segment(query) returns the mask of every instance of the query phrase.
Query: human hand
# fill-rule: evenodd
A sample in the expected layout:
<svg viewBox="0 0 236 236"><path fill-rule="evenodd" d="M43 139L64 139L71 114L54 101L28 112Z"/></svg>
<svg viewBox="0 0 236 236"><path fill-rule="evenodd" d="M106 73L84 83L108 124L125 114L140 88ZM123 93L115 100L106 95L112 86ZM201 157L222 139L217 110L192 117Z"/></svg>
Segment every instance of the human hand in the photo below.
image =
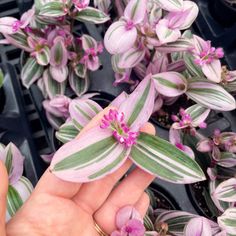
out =
<svg viewBox="0 0 236 236"><path fill-rule="evenodd" d="M122 207L126 205L133 205L144 217L149 204L149 199L144 191L152 181L154 177L138 168L136 168L116 186L118 182L132 165L131 161L127 160L120 169L102 179L92 182L83 184L67 182L60 179L55 176L47 170L38 183L34 191L29 199L9 222L6 227L7 235L10 236L85 236L97 236L99 235L94 226L94 221L108 234L116 229L115 222L115 216L117 211ZM78 138L85 132L99 123L101 118L108 111L106 109L100 113L83 129ZM147 123L140 131L155 134L155 129L151 124ZM5 203L4 198L1 202L0 209L4 209ZM0 214L2 221L5 222L5 214ZM8 179L4 176L4 180L1 184ZM2 191L6 193L6 189Z"/></svg>

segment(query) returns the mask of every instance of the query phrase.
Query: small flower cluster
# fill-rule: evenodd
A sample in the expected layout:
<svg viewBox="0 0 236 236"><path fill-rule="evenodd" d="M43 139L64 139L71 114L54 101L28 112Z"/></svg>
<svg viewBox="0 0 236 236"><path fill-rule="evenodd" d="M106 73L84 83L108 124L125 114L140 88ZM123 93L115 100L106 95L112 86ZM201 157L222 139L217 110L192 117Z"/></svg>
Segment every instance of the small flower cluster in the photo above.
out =
<svg viewBox="0 0 236 236"><path fill-rule="evenodd" d="M103 116L100 127L103 129L111 128L112 132L113 135L119 143L123 144L128 148L135 144L136 142L136 140L139 134L139 132L134 132L130 131L130 129L124 121L124 113L122 112L118 112L118 111L114 109L110 109L108 114Z"/></svg>

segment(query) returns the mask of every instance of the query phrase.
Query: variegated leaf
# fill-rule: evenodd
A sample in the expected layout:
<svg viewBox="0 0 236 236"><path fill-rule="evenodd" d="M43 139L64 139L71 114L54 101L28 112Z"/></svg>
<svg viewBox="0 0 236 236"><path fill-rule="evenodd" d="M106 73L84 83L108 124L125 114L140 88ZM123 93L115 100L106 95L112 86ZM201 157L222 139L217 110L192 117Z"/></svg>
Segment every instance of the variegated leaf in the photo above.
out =
<svg viewBox="0 0 236 236"><path fill-rule="evenodd" d="M0 70L0 89L3 85L4 81L4 75L1 69Z"/></svg>
<svg viewBox="0 0 236 236"><path fill-rule="evenodd" d="M220 183L220 181L216 180L212 181L209 181L209 191L211 199L212 200L214 204L220 212L223 212L230 207L231 207L230 203L222 201L221 201L217 198L215 194L214 194L217 187Z"/></svg>
<svg viewBox="0 0 236 236"><path fill-rule="evenodd" d="M110 18L108 15L101 11L95 8L91 7L88 7L80 11L78 11L74 18L79 21L85 22L96 23L94 24L99 24L107 22Z"/></svg>
<svg viewBox="0 0 236 236"><path fill-rule="evenodd" d="M167 0L169 1L163 0L153 0L163 9L169 11L173 11L173 12L177 11L181 11L183 8L183 2L185 1L181 0Z"/></svg>
<svg viewBox="0 0 236 236"><path fill-rule="evenodd" d="M198 104L196 104L190 107L185 110L187 114L188 113L191 117L193 126L197 127L198 126L203 122L205 121L205 120L208 116L211 110Z"/></svg>
<svg viewBox="0 0 236 236"><path fill-rule="evenodd" d="M89 99L76 99L72 101L69 106L69 111L71 119L75 126L78 130L82 130L84 127L86 125L91 121L93 117L99 113L101 110L102 112L102 108L100 105L93 101Z"/></svg>
<svg viewBox="0 0 236 236"><path fill-rule="evenodd" d="M154 230L154 226L152 222L152 221L147 214L146 214L143 220L144 221L144 225L146 229L146 230L150 231Z"/></svg>
<svg viewBox="0 0 236 236"><path fill-rule="evenodd" d="M43 75L43 79L45 86L45 88L50 99L51 99L57 95L63 95L65 92L66 85L66 81L60 83L54 80L50 74L48 69L44 71Z"/></svg>
<svg viewBox="0 0 236 236"><path fill-rule="evenodd" d="M28 52L31 52L32 50L29 46L27 41L27 37L29 37L21 30L19 30L19 31L11 35L4 34L6 35L3 36L7 39L8 43L9 43Z"/></svg>
<svg viewBox="0 0 236 236"><path fill-rule="evenodd" d="M112 135L111 131L101 129L100 127L94 127L88 131L78 139L75 139L67 143L58 150L54 156L50 168L52 172L58 177L64 180L75 182L87 182L102 178L104 176L114 172L116 170L123 164L129 155L130 149L126 149L123 145L118 143Z"/></svg>
<svg viewBox="0 0 236 236"><path fill-rule="evenodd" d="M68 121L70 122L67 122L61 126L60 127L58 131L56 133L56 138L63 143L66 143L72 140L79 134L79 130L77 129L72 121Z"/></svg>
<svg viewBox="0 0 236 236"><path fill-rule="evenodd" d="M137 140L137 144L132 147L131 158L135 164L149 173L153 174L158 177L167 181L180 184L181 183L193 183L199 181L205 180L205 176L199 165L192 159L183 152L168 142L158 137L143 133L141 133Z"/></svg>
<svg viewBox="0 0 236 236"><path fill-rule="evenodd" d="M215 190L215 192L213 193L217 199L227 202L236 202L236 178L232 178L225 181L224 181L220 184L219 184Z"/></svg>
<svg viewBox="0 0 236 236"><path fill-rule="evenodd" d="M158 224L159 222L163 222L167 224L168 226L168 233L172 234L173 235L179 235L177 236L183 235L185 226L190 220L198 216L195 215L187 212L181 211L176 211L174 210L170 211L160 210L156 210L157 216L158 216L155 222L155 224Z"/></svg>
<svg viewBox="0 0 236 236"><path fill-rule="evenodd" d="M40 65L38 64L35 58L31 57L29 58L28 58L25 64L22 69L21 74L21 79L23 84L27 89L38 79L42 76L44 68Z"/></svg>
<svg viewBox="0 0 236 236"><path fill-rule="evenodd" d="M152 76L152 78L154 82L156 90L161 94L168 97L175 97L180 95L186 92L187 88L187 81L184 76L179 73L175 72L165 72L157 74L156 74Z"/></svg>
<svg viewBox="0 0 236 236"><path fill-rule="evenodd" d="M128 126L130 126L131 130L137 132L144 123L147 122L151 115L154 107L155 92L154 87L153 81L152 81L150 76L147 76L147 77L143 79L136 89L132 93L121 105L119 110L120 112L124 112L125 116L125 120Z"/></svg>
<svg viewBox="0 0 236 236"><path fill-rule="evenodd" d="M39 15L45 16L48 17L58 17L63 16L67 14L67 11L64 10L64 4L63 2L53 1L54 2L49 2L41 6Z"/></svg>
<svg viewBox="0 0 236 236"><path fill-rule="evenodd" d="M41 51L36 54L36 59L38 64L44 66L48 65L50 58L50 50L46 45Z"/></svg>
<svg viewBox="0 0 236 236"><path fill-rule="evenodd" d="M79 97L85 93L87 92L89 85L89 79L87 75L84 75L86 76L82 78L77 76L72 70L69 75L69 83L71 88L75 93L78 97Z"/></svg>
<svg viewBox="0 0 236 236"><path fill-rule="evenodd" d="M226 230L227 234L227 235L231 236L235 236L236 234L236 207L232 207L232 208L227 209L217 220L220 227Z"/></svg>
<svg viewBox="0 0 236 236"><path fill-rule="evenodd" d="M216 84L208 82L190 82L186 93L188 97L195 101L197 103L214 110L227 111L234 110L236 107L235 98L231 95L225 90L220 86Z"/></svg>
<svg viewBox="0 0 236 236"><path fill-rule="evenodd" d="M75 69L75 72L77 76L81 78L85 78L87 70L87 69L84 64L81 64L81 63L77 65Z"/></svg>
<svg viewBox="0 0 236 236"><path fill-rule="evenodd" d="M185 64L187 68L187 69L190 73L192 76L203 77L204 77L204 75L200 67L194 63L194 59L192 55L189 53L184 53L183 55Z"/></svg>
<svg viewBox="0 0 236 236"><path fill-rule="evenodd" d="M16 215L15 214L23 204L28 198L33 190L33 186L32 185L28 179L22 176L19 180L18 182L17 182L13 185L9 185L7 196L7 214L6 216L8 221L12 216Z"/></svg>

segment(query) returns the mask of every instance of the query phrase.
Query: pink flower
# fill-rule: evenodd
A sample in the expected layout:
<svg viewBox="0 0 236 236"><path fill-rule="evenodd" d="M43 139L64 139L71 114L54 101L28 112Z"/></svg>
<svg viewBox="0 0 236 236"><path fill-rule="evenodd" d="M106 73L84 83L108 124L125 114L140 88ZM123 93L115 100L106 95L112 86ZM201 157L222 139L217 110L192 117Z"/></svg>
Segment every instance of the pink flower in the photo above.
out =
<svg viewBox="0 0 236 236"><path fill-rule="evenodd" d="M142 219L139 213L134 207L130 206L125 206L118 211L116 217L116 223L118 230L116 230L110 235L113 236L143 236L145 232L145 227L144 227Z"/></svg>
<svg viewBox="0 0 236 236"><path fill-rule="evenodd" d="M76 9L80 11L88 7L90 2L90 0L72 0L73 4L75 5Z"/></svg>
<svg viewBox="0 0 236 236"><path fill-rule="evenodd" d="M130 129L124 121L124 113L122 112L118 112L117 110L111 109L110 110L108 114L109 115L104 115L103 119L102 119L100 127L103 129L107 129L108 128L112 130L113 135L119 143L123 144L128 148L135 144L136 142L136 140L139 134L139 132L131 132Z"/></svg>

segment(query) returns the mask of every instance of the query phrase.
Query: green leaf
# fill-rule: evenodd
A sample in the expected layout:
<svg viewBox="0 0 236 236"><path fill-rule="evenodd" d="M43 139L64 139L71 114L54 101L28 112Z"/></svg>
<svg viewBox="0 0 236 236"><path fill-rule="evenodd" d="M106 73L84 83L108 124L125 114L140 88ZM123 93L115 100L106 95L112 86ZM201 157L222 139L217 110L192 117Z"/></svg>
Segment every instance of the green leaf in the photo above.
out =
<svg viewBox="0 0 236 236"><path fill-rule="evenodd" d="M131 154L131 159L141 168L150 173L155 175L160 178L170 182L177 183L192 183L200 181L205 180L205 177L203 172L197 163L183 152L178 149L174 146L168 142L158 137L144 133L141 133L137 140L137 144L132 147Z"/></svg>
<svg viewBox="0 0 236 236"><path fill-rule="evenodd" d="M23 201L20 196L16 189L12 186L10 184L8 188L7 199L7 210L9 214L11 217L14 216L18 209L23 205Z"/></svg>
<svg viewBox="0 0 236 236"><path fill-rule="evenodd" d="M72 89L78 97L79 97L85 93L87 92L89 85L89 79L87 75L86 74L84 78L79 77L72 71L71 70L69 77L69 83Z"/></svg>
<svg viewBox="0 0 236 236"><path fill-rule="evenodd" d="M66 143L72 140L79 134L79 130L75 127L72 121L68 122L67 122L61 126L60 127L59 129L56 133L56 138L63 143Z"/></svg>
<svg viewBox="0 0 236 236"><path fill-rule="evenodd" d="M40 65L38 64L35 58L29 57L31 58L28 58L25 64L22 69L21 74L21 79L23 84L27 89L38 79L42 76L44 68Z"/></svg>
<svg viewBox="0 0 236 236"><path fill-rule="evenodd" d="M99 24L107 22L110 18L108 15L101 11L95 8L91 7L88 7L80 11L78 11L74 18L79 21L85 22L96 23L94 24Z"/></svg>
<svg viewBox="0 0 236 236"><path fill-rule="evenodd" d="M0 89L3 85L4 79L4 75L1 69L0 70Z"/></svg>
<svg viewBox="0 0 236 236"><path fill-rule="evenodd" d="M68 12L64 11L64 3L55 1L53 2L51 2L47 3L41 7L39 15L50 17L58 17L66 15L67 13Z"/></svg>

